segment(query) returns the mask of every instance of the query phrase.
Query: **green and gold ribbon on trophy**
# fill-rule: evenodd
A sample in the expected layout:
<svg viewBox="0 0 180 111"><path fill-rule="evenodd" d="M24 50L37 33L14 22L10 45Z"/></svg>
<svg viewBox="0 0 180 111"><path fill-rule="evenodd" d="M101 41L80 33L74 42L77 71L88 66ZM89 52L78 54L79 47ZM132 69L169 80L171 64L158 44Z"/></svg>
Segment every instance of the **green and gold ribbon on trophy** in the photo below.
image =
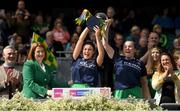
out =
<svg viewBox="0 0 180 111"><path fill-rule="evenodd" d="M85 23L86 23L87 27L92 31L93 31L93 27L96 25L100 27L101 31L102 38L103 37L107 37L107 31L108 23L105 22L109 19L108 18L105 13L99 12L101 13L98 13L94 16L86 9L85 8L79 18L76 18L75 21L77 25L81 25Z"/></svg>
<svg viewBox="0 0 180 111"><path fill-rule="evenodd" d="M84 9L82 13L79 18L76 18L75 21L77 25L81 25L87 21L92 15L87 9Z"/></svg>

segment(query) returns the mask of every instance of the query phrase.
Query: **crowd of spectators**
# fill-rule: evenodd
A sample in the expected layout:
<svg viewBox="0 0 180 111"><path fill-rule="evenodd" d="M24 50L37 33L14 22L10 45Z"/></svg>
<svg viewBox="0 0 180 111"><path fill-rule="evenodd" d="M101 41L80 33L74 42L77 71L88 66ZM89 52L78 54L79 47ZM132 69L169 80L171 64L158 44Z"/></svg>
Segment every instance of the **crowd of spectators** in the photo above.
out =
<svg viewBox="0 0 180 111"><path fill-rule="evenodd" d="M8 41L13 38L14 39L13 35L18 35L22 42L23 46L29 47L30 42L32 37L32 32L35 32L41 35L42 37L46 38L46 33L50 31L53 35L53 40L58 43L59 41L63 48L56 49L56 51L69 50L70 48L70 42L73 37L75 32L79 35L84 27L82 26L77 26L73 20L78 17L82 11L80 8L75 10L69 14L64 10L57 14L48 13L39 11L33 13L29 13L32 12L25 8L25 3L21 1L22 2L18 2L17 9L16 11L12 10L10 11L5 9L1 9L0 14L0 26L1 30L0 35L0 40L1 50L5 46L9 44ZM176 7L165 8L161 8L161 10L154 10L155 13L150 13L149 15L142 9L119 8L115 7L110 7L106 9L88 9L94 14L99 11L103 11L107 13L108 17L114 19L111 30L109 36L110 35L109 41L115 44L113 39L116 32L122 34L124 40L129 37L137 38L135 42L142 41L140 44L145 40L139 36L148 36L149 31L154 31L158 32L161 36L160 44L167 49L173 49L171 44L174 38L180 34L180 28L179 24L180 24L178 8L177 10ZM145 33L144 35L140 34L140 32ZM69 17L71 13L73 16Z"/></svg>

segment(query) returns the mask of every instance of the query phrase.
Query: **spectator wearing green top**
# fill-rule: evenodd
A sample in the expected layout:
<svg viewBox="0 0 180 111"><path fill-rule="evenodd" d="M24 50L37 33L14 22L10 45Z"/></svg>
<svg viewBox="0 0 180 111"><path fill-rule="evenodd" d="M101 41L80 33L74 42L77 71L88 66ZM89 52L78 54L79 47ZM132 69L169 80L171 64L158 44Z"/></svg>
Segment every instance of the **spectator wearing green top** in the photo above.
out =
<svg viewBox="0 0 180 111"><path fill-rule="evenodd" d="M43 62L45 60L46 56L46 52L44 46L40 43L37 42L32 44L29 52L27 60L24 64L23 69L23 88L22 92L24 96L28 98L41 99L45 98L52 95L52 90L50 90L54 87L68 87L68 84L66 83L58 83L54 78L53 72L49 66Z"/></svg>

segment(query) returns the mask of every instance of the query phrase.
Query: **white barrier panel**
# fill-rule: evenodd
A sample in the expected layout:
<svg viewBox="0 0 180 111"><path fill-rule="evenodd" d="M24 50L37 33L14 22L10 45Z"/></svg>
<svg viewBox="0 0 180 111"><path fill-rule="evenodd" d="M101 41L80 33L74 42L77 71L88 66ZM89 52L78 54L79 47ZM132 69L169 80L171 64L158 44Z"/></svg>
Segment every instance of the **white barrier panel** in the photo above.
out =
<svg viewBox="0 0 180 111"><path fill-rule="evenodd" d="M86 95L87 94L100 94L102 95L110 98L111 96L111 89L106 87L100 87L96 88L53 88L52 91L53 92L52 97L54 99L61 99L65 97L72 97L73 99L77 99L82 97Z"/></svg>

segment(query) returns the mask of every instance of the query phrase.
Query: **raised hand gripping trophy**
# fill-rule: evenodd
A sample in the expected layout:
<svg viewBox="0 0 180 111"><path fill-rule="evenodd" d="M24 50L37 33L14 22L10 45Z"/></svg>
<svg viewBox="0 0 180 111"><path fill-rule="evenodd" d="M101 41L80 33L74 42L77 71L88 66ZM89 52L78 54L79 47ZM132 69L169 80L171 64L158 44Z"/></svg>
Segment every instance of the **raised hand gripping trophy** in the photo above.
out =
<svg viewBox="0 0 180 111"><path fill-rule="evenodd" d="M103 38L106 38L108 33L108 29L110 25L112 22L112 20L110 19L108 19L107 15L105 13L101 12L95 14L95 16L91 16L93 15L86 9L84 9L80 17L75 19L76 23L76 24L80 25L86 22L86 26L91 30L89 31L94 31L93 28L96 24L99 28L100 26L101 32L101 34Z"/></svg>

